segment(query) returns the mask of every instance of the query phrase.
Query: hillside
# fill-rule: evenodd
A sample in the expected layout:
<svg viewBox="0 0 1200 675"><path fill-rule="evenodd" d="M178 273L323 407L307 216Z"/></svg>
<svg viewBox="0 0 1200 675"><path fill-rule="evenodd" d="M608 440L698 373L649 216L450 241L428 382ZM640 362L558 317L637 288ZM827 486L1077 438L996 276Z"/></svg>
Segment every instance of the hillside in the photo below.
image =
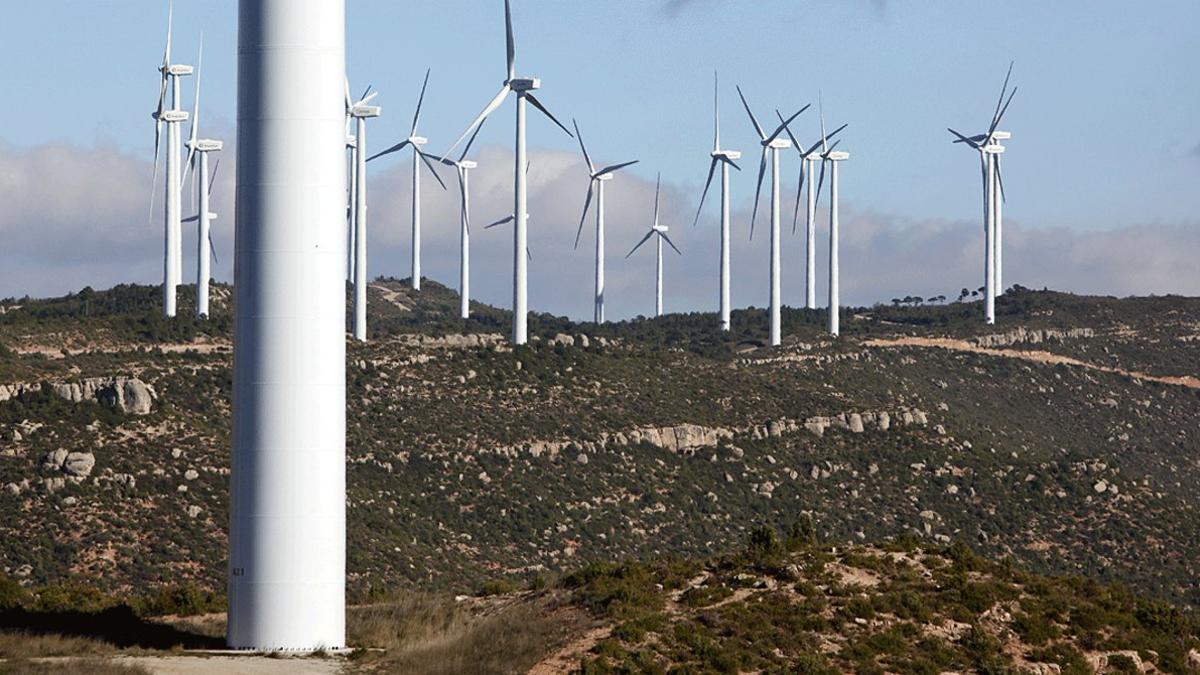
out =
<svg viewBox="0 0 1200 675"><path fill-rule="evenodd" d="M457 320L455 294L432 281L416 296L397 280L379 280L372 288L371 343L349 345L349 573L354 597L366 600L402 588L470 593L503 579L524 586L597 561L721 554L739 546L757 525L784 528L806 516L823 542L842 544L911 538L931 547L961 541L995 560L1007 558L1036 572L1121 582L1140 594L1191 607L1200 602L1200 379L1200 300L1176 297L1116 299L1016 290L1000 298L998 326L985 331L977 304L847 309L840 340L822 335L822 312L785 311L785 346L765 349L766 313L750 309L734 313L734 337L720 335L710 314L681 315L598 326L538 315L529 322L534 344L514 351L506 344L507 313L478 304L472 321ZM0 301L0 570L26 587L80 578L117 594L182 583L223 591L231 365L230 288L217 287L212 321L159 318L157 288L126 286L47 300Z"/></svg>

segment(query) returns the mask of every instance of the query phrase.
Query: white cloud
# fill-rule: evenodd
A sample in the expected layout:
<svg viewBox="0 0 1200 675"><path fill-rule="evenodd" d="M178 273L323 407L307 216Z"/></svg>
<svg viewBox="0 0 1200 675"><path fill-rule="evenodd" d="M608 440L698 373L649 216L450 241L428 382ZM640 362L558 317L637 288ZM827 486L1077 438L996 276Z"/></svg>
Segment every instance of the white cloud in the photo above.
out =
<svg viewBox="0 0 1200 675"><path fill-rule="evenodd" d="M19 150L0 143L0 296L59 294L89 285L99 288L123 282L157 283L161 276L161 209L147 222L151 163L106 147L86 149L55 145ZM1200 269L1192 258L1200 246L1199 224L1135 224L1106 232L1077 232L1059 228L1033 228L1015 220L1006 224L1006 284L1118 295L1174 292L1200 296ZM981 285L982 232L978 222L925 220L912 221L855 209L853 194L843 194L842 289L844 302L867 304L909 294L955 296L960 288ZM530 181L531 308L588 318L593 281L594 219L590 215L577 252L572 247L587 184L582 162L572 153L532 151ZM608 185L607 234L609 316L616 318L649 313L653 308L653 253L643 250L627 261L624 256L650 225L654 181L624 172ZM668 177L664 180L662 221L686 256L666 255L666 302L668 311L712 310L716 304L718 247L715 192L698 227L691 227L700 185L681 187ZM512 153L500 146L486 146L478 153L480 168L473 173L472 284L476 298L505 307L510 303L512 238L509 225L484 231L482 225L511 213ZM371 164L370 274L408 276L411 180L406 156ZM451 172L443 172L451 189L443 192L428 175L423 177L424 275L454 286L458 275L458 199ZM764 306L767 296L768 234L761 221L753 242L747 240L749 200L735 204L733 233L734 304ZM220 217L214 231L220 258L214 274L225 281L232 277L233 149L229 144L213 200ZM790 233L790 195L785 191L784 302L796 306L803 298L803 239ZM194 230L185 226L185 280L194 268ZM820 236L818 254L819 293L825 294L827 240ZM735 177L744 193L753 177L749 171ZM824 234L827 208L822 206L819 231Z"/></svg>

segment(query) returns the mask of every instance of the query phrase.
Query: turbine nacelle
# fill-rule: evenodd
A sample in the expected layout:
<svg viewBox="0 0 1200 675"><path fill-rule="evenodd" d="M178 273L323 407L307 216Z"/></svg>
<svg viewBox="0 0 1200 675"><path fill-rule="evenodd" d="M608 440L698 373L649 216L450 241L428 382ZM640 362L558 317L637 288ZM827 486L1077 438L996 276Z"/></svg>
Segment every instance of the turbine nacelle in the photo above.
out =
<svg viewBox="0 0 1200 675"><path fill-rule="evenodd" d="M724 159L732 161L740 159L742 155L741 151L725 150L719 150L711 152L710 156L717 159Z"/></svg>
<svg viewBox="0 0 1200 675"><path fill-rule="evenodd" d="M656 224L651 227L653 231L661 233L665 233L669 231L669 227L665 225Z"/></svg>
<svg viewBox="0 0 1200 675"><path fill-rule="evenodd" d="M990 144L982 148L982 152L989 154L1001 154L1005 152L1005 147L1001 145L997 144Z"/></svg>
<svg viewBox="0 0 1200 675"><path fill-rule="evenodd" d="M349 148L357 148L357 137L354 135L350 135L348 134L345 139L346 146Z"/></svg>
<svg viewBox="0 0 1200 675"><path fill-rule="evenodd" d="M194 70L193 66L182 64L170 64L159 68L159 70L165 75L169 75L178 77L183 76L189 76L193 74Z"/></svg>
<svg viewBox="0 0 1200 675"><path fill-rule="evenodd" d="M406 140L411 144L418 147L426 145L428 143L428 139L424 137L415 135L407 138Z"/></svg>
<svg viewBox="0 0 1200 675"><path fill-rule="evenodd" d="M592 176L592 180L603 181L608 181L614 179L614 173L608 173L596 176Z"/></svg>
<svg viewBox="0 0 1200 675"><path fill-rule="evenodd" d="M991 137L993 142L998 141L1009 140L1012 136L1011 132L1003 131L994 131Z"/></svg>
<svg viewBox="0 0 1200 675"><path fill-rule="evenodd" d="M792 143L788 138L777 137L772 140L763 142L764 147L768 147L775 150L786 149L792 147Z"/></svg>
<svg viewBox="0 0 1200 675"><path fill-rule="evenodd" d="M382 108L379 106L365 105L359 104L352 107L349 112L350 116L357 118L370 118L379 117L382 113Z"/></svg>
<svg viewBox="0 0 1200 675"><path fill-rule="evenodd" d="M157 112L152 113L152 118L153 118L159 121L171 123L176 122L183 122L188 120L190 116L188 112L179 110L169 110L163 110L161 114Z"/></svg>
<svg viewBox="0 0 1200 675"><path fill-rule="evenodd" d="M850 157L850 153L843 151L833 151L828 153L825 157L826 160L835 162L848 160Z"/></svg>
<svg viewBox="0 0 1200 675"><path fill-rule="evenodd" d="M476 169L478 166L478 162L471 160L462 160L456 163L459 168L467 170Z"/></svg>
<svg viewBox="0 0 1200 675"><path fill-rule="evenodd" d="M184 145L195 152L217 152L223 150L223 141L211 139L199 139L195 141L187 141Z"/></svg>
<svg viewBox="0 0 1200 675"><path fill-rule="evenodd" d="M539 89L541 85L539 78L534 77L532 78L515 78L510 80L506 83L509 88L516 92L520 93Z"/></svg>

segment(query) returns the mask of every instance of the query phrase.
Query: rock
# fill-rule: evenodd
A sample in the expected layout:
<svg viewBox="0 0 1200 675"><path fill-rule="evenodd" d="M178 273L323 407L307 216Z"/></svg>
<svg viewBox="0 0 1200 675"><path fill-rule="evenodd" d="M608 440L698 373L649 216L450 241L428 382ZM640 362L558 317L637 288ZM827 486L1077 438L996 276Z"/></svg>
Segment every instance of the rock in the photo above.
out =
<svg viewBox="0 0 1200 675"><path fill-rule="evenodd" d="M478 479L485 484L490 484L492 480L485 470L478 474Z"/></svg>
<svg viewBox="0 0 1200 675"><path fill-rule="evenodd" d="M585 349L590 347L590 341L588 336L584 334L580 334L577 339L580 347Z"/></svg>
<svg viewBox="0 0 1200 675"><path fill-rule="evenodd" d="M69 476L81 479L86 477L90 474L96 463L95 456L90 452L72 452L67 455L63 465L63 469Z"/></svg>
<svg viewBox="0 0 1200 675"><path fill-rule="evenodd" d="M891 423L891 418L888 412L880 412L878 415L878 427L880 431L885 431L889 430Z"/></svg>
<svg viewBox="0 0 1200 675"><path fill-rule="evenodd" d="M955 484L951 484L946 487L946 492L951 495L955 495L959 493L959 488Z"/></svg>
<svg viewBox="0 0 1200 675"><path fill-rule="evenodd" d="M9 494L15 496L19 495L21 492L21 486L16 483L10 482L4 486L4 490Z"/></svg>
<svg viewBox="0 0 1200 675"><path fill-rule="evenodd" d="M150 414L154 395L152 391L141 379L132 378L125 381L123 387L123 408L126 412L139 415Z"/></svg>
<svg viewBox="0 0 1200 675"><path fill-rule="evenodd" d="M183 455L183 450L179 448L173 448L171 451L171 455L173 459L178 459Z"/></svg>
<svg viewBox="0 0 1200 675"><path fill-rule="evenodd" d="M862 416L858 413L852 413L849 417L849 430L853 433L863 433L864 429Z"/></svg>
<svg viewBox="0 0 1200 675"><path fill-rule="evenodd" d="M913 418L916 424L922 425L926 425L928 423L926 414L922 411L918 410L914 410L912 413Z"/></svg>
<svg viewBox="0 0 1200 675"><path fill-rule="evenodd" d="M778 420L772 420L768 426L768 434L772 437L777 437L781 436L785 428L783 423Z"/></svg>
<svg viewBox="0 0 1200 675"><path fill-rule="evenodd" d="M551 345L571 346L571 347L575 346L575 338L570 335L559 333L551 340Z"/></svg>
<svg viewBox="0 0 1200 675"><path fill-rule="evenodd" d="M1093 489L1096 493L1101 494L1107 491L1109 486L1107 482L1103 480L1097 482L1093 485Z"/></svg>
<svg viewBox="0 0 1200 675"><path fill-rule="evenodd" d="M69 496L63 499L63 504L67 506L74 506L78 501L76 497L72 496Z"/></svg>
<svg viewBox="0 0 1200 675"><path fill-rule="evenodd" d="M586 453L579 453L576 458L576 462L581 465L588 465L589 459Z"/></svg>
<svg viewBox="0 0 1200 675"><path fill-rule="evenodd" d="M15 577L22 578L29 577L33 571L33 567L29 564L24 564L18 567L17 567L13 574Z"/></svg>
<svg viewBox="0 0 1200 675"><path fill-rule="evenodd" d="M188 469L184 474L185 480L191 481L195 480L199 477L199 473L193 469Z"/></svg>
<svg viewBox="0 0 1200 675"><path fill-rule="evenodd" d="M179 492L183 493L188 491L188 486L183 484L180 484L177 488L177 492Z"/></svg>
<svg viewBox="0 0 1200 675"><path fill-rule="evenodd" d="M11 432L10 437L13 442L19 442L23 440L23 438L19 431L14 428Z"/></svg>
<svg viewBox="0 0 1200 675"><path fill-rule="evenodd" d="M769 454L765 456L765 458L768 463L772 465L776 464L776 460L773 456Z"/></svg>
<svg viewBox="0 0 1200 675"><path fill-rule="evenodd" d="M43 480L43 485L47 493L52 494L65 487L65 479L62 477L48 477Z"/></svg>
<svg viewBox="0 0 1200 675"><path fill-rule="evenodd" d="M61 470L69 452L64 449L56 449L47 454L43 459L42 468L47 470L56 471Z"/></svg>
<svg viewBox="0 0 1200 675"><path fill-rule="evenodd" d="M810 475L811 479L816 480L821 477L821 471L818 466L814 465L810 471Z"/></svg>

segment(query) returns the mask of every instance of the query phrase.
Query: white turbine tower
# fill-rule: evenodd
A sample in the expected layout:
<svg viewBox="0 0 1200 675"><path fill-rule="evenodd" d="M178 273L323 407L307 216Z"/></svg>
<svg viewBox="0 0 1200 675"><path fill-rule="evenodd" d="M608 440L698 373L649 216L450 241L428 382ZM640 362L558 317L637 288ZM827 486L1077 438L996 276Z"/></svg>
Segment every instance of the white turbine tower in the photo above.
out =
<svg viewBox="0 0 1200 675"><path fill-rule="evenodd" d="M199 138L202 63L203 59L203 38L197 62L194 102L189 139L186 144L190 152L185 166L185 181L187 171L191 171L194 182L198 179L197 210L196 215L188 218L182 222L197 222L197 271L195 315L198 320L209 317L209 284L211 276L210 262L215 256L215 248L212 244L211 223L218 216L210 210L210 199L218 163L209 174L209 154L223 150L223 141Z"/></svg>
<svg viewBox="0 0 1200 675"><path fill-rule="evenodd" d="M345 0L240 0L238 21L237 212L232 454L227 642L232 649L310 651L345 647L346 520L344 231L345 150L344 103L339 95L345 72Z"/></svg>
<svg viewBox="0 0 1200 675"><path fill-rule="evenodd" d="M423 161L444 191L447 188L427 156L421 149L429 140L416 134L421 110L431 70L427 69L409 135L402 141L371 157L366 161L371 161L411 146L413 151L412 162L412 235L411 258L411 288L416 291L420 291L421 271L421 193L420 166Z"/></svg>
<svg viewBox="0 0 1200 675"><path fill-rule="evenodd" d="M367 341L367 287L368 283L367 270L367 179L366 160L367 142L366 119L379 117L382 113L381 107L370 105L370 101L379 93L364 93L364 97L357 102L348 104L349 115L355 122L356 149L354 153L355 164L353 185L354 269L353 335L357 341Z"/></svg>
<svg viewBox="0 0 1200 675"><path fill-rule="evenodd" d="M346 266L347 274L346 281L353 284L355 277L355 243L356 237L355 208L357 189L357 176L358 168L357 153L358 143L356 134L354 130L355 123L352 111L355 104L351 96L348 76L344 81L345 123L347 158L348 165L347 170L348 181L347 188L346 222L347 226L347 257ZM371 89L369 85L360 98L360 102L366 101Z"/></svg>
<svg viewBox="0 0 1200 675"><path fill-rule="evenodd" d="M540 80L536 78L518 78L515 74L515 46L513 34L510 1L505 0L507 76L500 90L445 154L447 156L504 102L510 92L516 92L516 130L514 168L514 232L513 265L514 273L512 342L517 345L527 344L527 258L521 251L528 252L527 241L527 198L526 105L527 101L544 114L567 134L571 135L570 131L550 113L532 93L540 87Z"/></svg>
<svg viewBox="0 0 1200 675"><path fill-rule="evenodd" d="M697 224L716 170L719 164L721 171L721 200L719 302L719 311L722 330L727 331L731 330L730 257L730 215L729 166L741 171L735 161L741 158L742 152L722 149L720 139L719 86L716 73L714 73L714 143L708 175L693 225Z"/></svg>
<svg viewBox="0 0 1200 675"><path fill-rule="evenodd" d="M758 175L756 193L750 228L750 236L752 240L761 188L769 156L772 169L771 202L771 234L769 279L770 299L769 303L770 327L770 346L777 346L781 344L781 289L780 285L781 257L780 230L780 164L779 151L791 146L790 140L779 137L787 128L788 124L809 107L805 106L785 120L768 136L754 115L739 86L737 91L762 145L762 150Z"/></svg>
<svg viewBox="0 0 1200 675"><path fill-rule="evenodd" d="M160 90L157 107L152 116L156 121L154 179L156 185L158 178L158 160L164 123L167 133L166 168L164 206L164 262L163 309L165 317L174 317L176 313L177 287L181 282L182 271L181 260L181 182L180 155L181 135L179 125L188 119L188 113L181 109L181 78L193 74L192 66L171 63L172 32L173 28L173 3L169 3L167 35L162 63L159 68L160 76ZM165 107L170 88L171 108ZM154 192L152 188L151 205L153 210Z"/></svg>
<svg viewBox="0 0 1200 675"><path fill-rule="evenodd" d="M589 173L589 182L584 205L574 245L577 250L587 214L594 195L596 200L596 240L595 263L594 322L602 324L605 320L604 307L605 273L605 183L613 178L614 174L621 169L636 164L638 160L607 166L597 171L588 153L581 133L574 119L573 124Z"/></svg>
<svg viewBox="0 0 1200 675"><path fill-rule="evenodd" d="M470 209L469 172L478 167L477 162L465 159L483 125L481 124L475 131L457 160L433 155L428 156L433 159L456 169L460 190L460 318L469 319L470 291Z"/></svg>
<svg viewBox="0 0 1200 675"><path fill-rule="evenodd" d="M805 250L806 264L806 293L805 308L812 310L816 310L816 211L821 185L811 180L816 169L816 165L820 160L822 149L827 146L827 142L848 126L844 124L827 136L823 134L821 140L810 145L807 150L796 140L789 127L787 132L795 148L801 157L801 164L793 220L793 234L797 228L801 201L806 183L808 188L807 193ZM782 121L782 114L777 110L777 117Z"/></svg>
<svg viewBox="0 0 1200 675"><path fill-rule="evenodd" d="M964 143L979 152L981 176L984 194L984 291L985 322L990 325L995 323L995 299L1002 285L1000 266L1002 260L1000 227L1001 203L1003 199L1003 183L1000 171L1000 158L1005 148L996 141L1010 139L1011 133L996 130L1018 89L1007 90L1013 67L1011 63L994 113L986 133L968 137L952 129L948 129L956 138L955 143Z"/></svg>
<svg viewBox="0 0 1200 675"><path fill-rule="evenodd" d="M647 233L633 248L626 256L626 260L652 237L656 236L656 317L660 317L664 314L663 305L663 244L664 240L677 254L682 255L681 252L669 238L667 234L669 228L659 223L660 174L656 179L656 187L654 211L652 225Z"/></svg>

